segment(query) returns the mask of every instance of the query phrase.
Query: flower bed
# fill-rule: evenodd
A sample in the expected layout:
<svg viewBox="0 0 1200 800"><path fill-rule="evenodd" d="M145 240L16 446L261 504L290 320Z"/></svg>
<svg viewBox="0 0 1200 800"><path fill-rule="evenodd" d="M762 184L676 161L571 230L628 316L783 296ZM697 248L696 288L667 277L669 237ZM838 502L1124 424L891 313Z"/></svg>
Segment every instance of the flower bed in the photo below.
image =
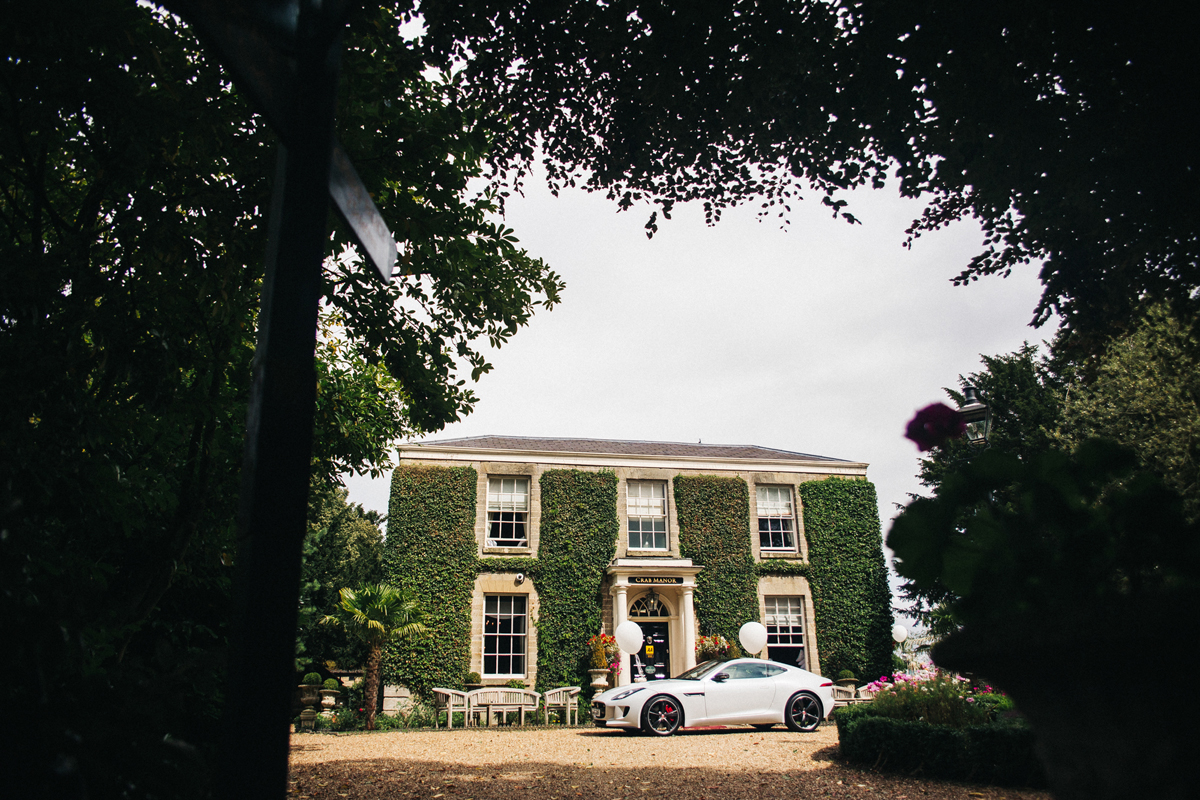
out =
<svg viewBox="0 0 1200 800"><path fill-rule="evenodd" d="M873 703L839 709L833 716L838 727L840 752L847 761L862 766L931 777L1008 785L1045 786L1045 779L1033 750L1033 731L1014 713L1010 699L990 686L933 669L912 675L900 673L869 683L865 691L876 693Z"/></svg>

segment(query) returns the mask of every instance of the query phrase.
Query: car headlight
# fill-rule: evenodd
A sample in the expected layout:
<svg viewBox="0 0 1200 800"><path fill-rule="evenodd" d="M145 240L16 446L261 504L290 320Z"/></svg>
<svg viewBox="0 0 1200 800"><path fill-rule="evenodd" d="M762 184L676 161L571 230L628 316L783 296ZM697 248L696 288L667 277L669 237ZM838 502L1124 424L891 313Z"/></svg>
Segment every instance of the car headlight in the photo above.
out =
<svg viewBox="0 0 1200 800"><path fill-rule="evenodd" d="M608 699L611 701L618 701L626 698L638 692L642 691L645 687L637 687L628 689Z"/></svg>

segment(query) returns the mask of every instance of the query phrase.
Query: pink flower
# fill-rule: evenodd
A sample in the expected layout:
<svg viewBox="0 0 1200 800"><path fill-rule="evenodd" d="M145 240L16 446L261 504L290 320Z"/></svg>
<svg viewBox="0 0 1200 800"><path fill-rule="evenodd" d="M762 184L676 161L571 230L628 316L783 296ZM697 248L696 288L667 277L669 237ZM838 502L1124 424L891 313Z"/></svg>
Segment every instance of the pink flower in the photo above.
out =
<svg viewBox="0 0 1200 800"><path fill-rule="evenodd" d="M966 431L966 423L961 413L942 403L934 403L920 410L907 426L905 436L916 443L920 451L928 451L950 439L959 437Z"/></svg>

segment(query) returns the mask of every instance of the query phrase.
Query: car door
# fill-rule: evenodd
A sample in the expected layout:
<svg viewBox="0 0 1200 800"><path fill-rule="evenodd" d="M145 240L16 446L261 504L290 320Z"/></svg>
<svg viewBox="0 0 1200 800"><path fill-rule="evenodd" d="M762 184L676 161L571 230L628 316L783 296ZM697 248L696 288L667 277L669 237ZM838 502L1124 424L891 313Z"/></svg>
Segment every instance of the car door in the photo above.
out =
<svg viewBox="0 0 1200 800"><path fill-rule="evenodd" d="M706 682L705 701L709 721L723 723L756 722L772 719L775 689L775 681L769 677L764 664L749 662L734 662L714 673Z"/></svg>

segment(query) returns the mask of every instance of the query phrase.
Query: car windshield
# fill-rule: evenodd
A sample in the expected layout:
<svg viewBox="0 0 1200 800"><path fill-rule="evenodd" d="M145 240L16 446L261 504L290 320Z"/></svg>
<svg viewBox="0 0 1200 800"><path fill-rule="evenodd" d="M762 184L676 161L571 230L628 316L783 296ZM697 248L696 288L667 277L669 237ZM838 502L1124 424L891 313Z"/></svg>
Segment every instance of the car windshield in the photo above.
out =
<svg viewBox="0 0 1200 800"><path fill-rule="evenodd" d="M710 661L699 664L676 677L681 680L699 680L721 668L727 662L721 661Z"/></svg>

